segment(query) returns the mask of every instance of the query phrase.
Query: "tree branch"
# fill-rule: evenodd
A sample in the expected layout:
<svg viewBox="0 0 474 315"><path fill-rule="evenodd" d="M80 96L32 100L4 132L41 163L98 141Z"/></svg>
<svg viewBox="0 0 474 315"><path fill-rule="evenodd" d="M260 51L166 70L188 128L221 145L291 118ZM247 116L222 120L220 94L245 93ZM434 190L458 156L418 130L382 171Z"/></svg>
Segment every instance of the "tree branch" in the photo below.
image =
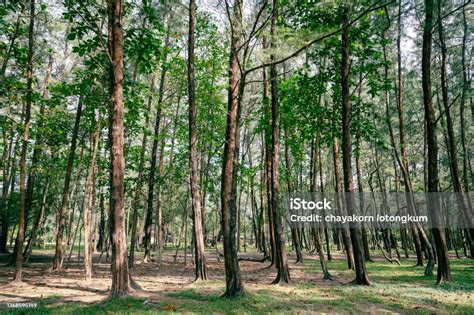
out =
<svg viewBox="0 0 474 315"><path fill-rule="evenodd" d="M275 61L264 63L260 65L247 70L247 74L259 69L273 65L277 65L297 56L303 51L312 45L316 43L324 40L330 37L339 33L346 27L348 27L354 24L364 16L369 13L376 10L383 8L395 2L396 1L391 1L383 5L375 6L373 5L365 10L360 14L346 26L319 37L311 41L300 48L291 54L281 59Z"/></svg>

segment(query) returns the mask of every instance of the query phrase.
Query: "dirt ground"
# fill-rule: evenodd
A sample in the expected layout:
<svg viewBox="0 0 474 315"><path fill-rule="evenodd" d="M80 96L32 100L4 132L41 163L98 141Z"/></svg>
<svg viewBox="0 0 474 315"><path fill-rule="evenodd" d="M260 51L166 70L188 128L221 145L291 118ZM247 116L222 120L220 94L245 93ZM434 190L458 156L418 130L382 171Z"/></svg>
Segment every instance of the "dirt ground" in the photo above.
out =
<svg viewBox="0 0 474 315"><path fill-rule="evenodd" d="M14 268L5 266L0 267L0 303L13 302L23 302L54 297L65 303L71 302L88 303L100 301L106 298L111 284L110 275L110 264L106 262L105 254L102 256L99 263L99 254L93 254L93 279L88 284L84 279L84 271L81 258L78 264L77 254L72 256L69 265L61 272L52 272L48 271L53 261L54 253L40 253L32 255L30 262L23 270L24 284L12 286L4 286L13 278ZM173 251L166 251L163 256L161 267L157 262L143 263L140 257L142 253L138 253L135 267L131 269L133 279L142 286L143 290L136 290L132 292L132 296L152 299L162 299L164 294L186 288L194 283L194 267L191 254L188 254L186 266L184 263L184 254L180 253L175 261ZM271 285L275 277L275 270L268 267L268 261L262 263L249 261L240 261L241 272L245 284ZM214 251L206 254L209 279L224 281L224 260ZM304 272L305 265L299 265L291 264L291 276L294 283L321 282L327 285L318 274L311 275ZM241 257L261 258L261 255L254 253L241 253ZM7 263L8 255L2 255L0 262L3 264ZM337 278L333 285L351 280ZM317 258L306 255L304 260L309 261ZM66 266L66 258L63 266Z"/></svg>
<svg viewBox="0 0 474 315"><path fill-rule="evenodd" d="M45 301L49 305L66 305L70 303L86 306L90 306L107 299L110 286L110 265L105 262L105 255L99 263L99 254L94 255L93 279L88 284L84 279L82 260L78 262L77 255L73 255L67 269L60 272L49 272L53 259L53 252L38 252L33 255L29 265L24 268L23 275L24 283L17 285L7 284L12 279L14 268L2 265L0 269L0 311L6 309L7 303ZM268 268L269 262L239 261L246 291L264 293L284 307L285 303L292 303L293 299L298 300L303 310L314 310L315 300L318 307L316 312L338 312L337 303L347 305L342 310L346 311L351 309L351 304L344 304L345 295L359 295L362 291L352 291L347 284L354 278L353 271L347 270L333 270L334 281L326 281L322 279L317 255L306 253L304 264L294 264L294 256L289 256L292 284L285 286L276 286L271 284L276 274L275 268ZM132 291L131 296L144 300L144 304L166 301L169 305L180 305L184 301L179 297L179 292L197 291L201 294L219 295L224 292L225 284L223 259L214 251L207 253L208 274L211 281L198 283L194 282L194 269L190 253L185 266L182 251L174 262L174 251L165 251L161 266L156 262L142 263L141 259L142 253L137 253L137 263L131 271L133 278L143 289ZM380 291L382 300L366 300L362 297L354 303L355 311L374 313L405 313L404 306L395 301L391 307L386 307L383 297L386 287L379 286L373 291L364 293L377 295ZM445 308L437 308L436 303L445 299L441 297L434 302L427 301L409 306L413 310L419 309L435 312ZM471 291L451 294L449 300L457 297L461 299L470 298ZM345 264L343 254L335 253L333 261L342 266ZM262 258L260 253L240 253L242 257ZM7 256L0 257L1 264L7 263ZM419 296L433 294L428 291L420 291ZM380 257L375 257L381 263L391 265ZM389 294L386 300L395 298ZM343 288L337 295L333 293ZM403 287L399 290L403 295ZM205 299L199 302L206 303Z"/></svg>

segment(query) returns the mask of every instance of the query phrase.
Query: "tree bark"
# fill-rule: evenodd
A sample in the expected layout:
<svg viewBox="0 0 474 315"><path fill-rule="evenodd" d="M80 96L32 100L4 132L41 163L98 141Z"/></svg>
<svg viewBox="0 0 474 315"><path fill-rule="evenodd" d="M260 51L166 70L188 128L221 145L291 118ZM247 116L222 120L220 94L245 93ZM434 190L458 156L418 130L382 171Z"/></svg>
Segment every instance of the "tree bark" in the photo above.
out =
<svg viewBox="0 0 474 315"><path fill-rule="evenodd" d="M107 0L108 20L108 36L110 64L109 76L110 84L109 132L110 152L110 201L109 224L112 249L112 259L111 263L112 283L110 294L110 298L120 297L128 295L130 288L130 279L127 252L127 243L125 229L125 203L124 180L125 167L124 146L124 127L123 122L124 116L123 83L123 57L124 35L122 13L122 0Z"/></svg>
<svg viewBox="0 0 474 315"><path fill-rule="evenodd" d="M104 197L104 193L101 188L99 195L100 193L99 203L100 219L98 227L99 231L99 235L96 248L98 250L103 251L106 245L106 233L105 229L106 221L105 212Z"/></svg>
<svg viewBox="0 0 474 315"><path fill-rule="evenodd" d="M1 202L0 207L2 218L1 216L2 225L1 223L2 230L0 236L0 253L8 253L8 249L7 246L8 242L9 216L9 196L13 190L15 181L14 179L15 177L17 165L16 161L18 152L17 148L19 145L20 133L14 138L12 137L7 149L5 148L6 159L4 159L3 168L2 198L0 201Z"/></svg>
<svg viewBox="0 0 474 315"><path fill-rule="evenodd" d="M158 103L156 115L152 148L151 159L150 172L148 180L148 197L145 220L144 229L145 236L144 237L144 242L145 252L143 261L148 263L151 259L151 240L152 222L155 186L156 163L158 150L158 144L160 131L160 127L164 93L165 84L167 69L167 53L169 44L170 32L170 27L168 24L165 42L165 50L163 58L162 65L158 95Z"/></svg>
<svg viewBox="0 0 474 315"><path fill-rule="evenodd" d="M27 185L26 195L25 224L25 230L27 230L28 220L29 214L31 211L33 200L33 195L35 186L35 182L37 170L36 169L40 159L41 154L43 150L43 145L44 139L42 138L43 118L45 111L45 102L41 102L39 114L38 126L37 127L40 132L38 132L34 147L33 156L32 155L31 165L28 176ZM49 57L48 65L46 70L46 74L43 87L43 92L42 96L45 100L48 96L48 87L51 75L53 62L53 58L52 53Z"/></svg>
<svg viewBox="0 0 474 315"><path fill-rule="evenodd" d="M437 25L441 52L441 82L442 102L446 118L447 138L447 143L449 154L449 159L452 176L454 191L458 193L457 197L459 205L464 216L464 219L468 225L471 238L474 238L474 223L473 219L472 206L468 197L465 193L465 189L462 181L457 158L456 141L454 131L453 120L451 115L451 111L448 98L447 73L447 51L442 22L442 5L440 1L438 1L438 21Z"/></svg>
<svg viewBox="0 0 474 315"><path fill-rule="evenodd" d="M229 70L228 102L225 143L224 148L221 188L221 195L222 227L224 239L224 252L226 283L226 291L223 296L226 297L234 297L243 294L244 288L241 276L237 253L236 242L236 212L235 201L236 196L232 194L233 188L234 163L237 139L236 134L238 119L237 120L239 101L239 71L238 50L240 45L242 30L242 5L241 0L234 0L233 13L230 18L232 26L231 42L230 47Z"/></svg>
<svg viewBox="0 0 474 315"><path fill-rule="evenodd" d="M319 168L320 186L320 193L324 196L324 187L322 179L322 166L320 152L320 134L318 129L316 136L316 139L312 141L312 146L311 161L313 161L312 171L310 173L310 193L313 193L317 191L317 168ZM324 255L324 248L321 243L321 234L322 230L321 227L315 227L310 229L314 243L314 249L318 254L324 280L332 280L332 276L329 272L326 259ZM326 216L323 212L322 217Z"/></svg>
<svg viewBox="0 0 474 315"><path fill-rule="evenodd" d="M351 110L350 102L349 79L350 62L349 53L349 48L350 44L349 33L350 28L349 24L350 4L344 4L343 20L342 43L341 87L342 93L342 129L343 135L342 139L343 159L344 186L346 194L346 202L347 210L349 215L353 215L356 205L353 193L352 156L351 130L350 126ZM350 227L350 232L355 264L356 278L353 284L362 285L371 285L367 273L362 245L361 235L359 227Z"/></svg>
<svg viewBox="0 0 474 315"><path fill-rule="evenodd" d="M333 146L332 144L333 152L333 156L334 172L336 189L337 197L337 208L340 215L346 215L345 205L342 196L343 192L341 175L340 174L339 151L339 147L337 137L333 133ZM351 242L350 237L350 232L348 228L344 226L341 226L340 229L342 237L343 243L346 253L348 265L348 269L354 269L354 256Z"/></svg>
<svg viewBox="0 0 474 315"><path fill-rule="evenodd" d="M73 168L78 135L81 116L82 114L83 101L83 97L80 96L78 104L73 132L70 149L68 157L68 162L65 177L63 193L57 233L56 240L56 244L55 255L53 265L53 270L61 270L63 262L63 238L64 230L65 226L66 214L69 204L70 192L70 188L69 190L72 174Z"/></svg>
<svg viewBox="0 0 474 315"><path fill-rule="evenodd" d="M271 142L272 132L271 127L272 123L272 119L270 103L268 80L268 67L263 67L263 101L264 111L265 129L264 136L265 148L264 185L264 189L266 193L266 201L268 216L268 236L270 248L271 265L275 265L276 250L275 243L275 237L273 221L272 201L271 178L272 148ZM262 45L264 49L268 48L268 45L264 36Z"/></svg>
<svg viewBox="0 0 474 315"><path fill-rule="evenodd" d="M25 231L27 230L29 213L31 212L33 201L33 197L36 175L36 170L43 148L42 128L43 126L43 118L45 110L45 102L41 102L39 119L37 127L39 131L35 142L31 165L29 172L27 183L26 195L25 224ZM42 96L43 100L47 99L48 95L48 87L52 71L53 57L51 54L49 57L48 65L46 70L46 74L43 86L43 92ZM29 256L27 258L26 254L30 251L30 245L32 245L31 241L34 230L35 234L39 227L35 225L38 224L42 221L38 218L44 214L39 211L35 219L34 225L32 228L32 232L26 246L24 250L24 254L26 261Z"/></svg>
<svg viewBox="0 0 474 315"><path fill-rule="evenodd" d="M293 191L291 183L291 167L290 163L289 154L288 132L285 128L284 134L285 132L285 147L284 151L285 157L285 162L287 185L287 192L290 193ZM297 228L291 227L290 226L293 245L296 252L296 263L302 263L303 261L303 257L301 247L301 243L298 237L298 233Z"/></svg>
<svg viewBox="0 0 474 315"><path fill-rule="evenodd" d="M403 176L406 194L406 200L409 212L413 213L416 211L410 195L413 191L410 176L407 151L407 147L405 139L405 135L403 103L403 77L402 62L401 39L402 29L401 16L402 12L401 7L402 5L400 0L398 10L398 15L397 26L398 26L397 39L397 108L399 124L399 141L401 160L401 165L399 165ZM420 240L417 231L417 229L414 224L411 229L411 232L417 258L417 266L423 266L423 259ZM393 150L397 150L395 146L394 146ZM396 155L399 154L395 152Z"/></svg>
<svg viewBox="0 0 474 315"><path fill-rule="evenodd" d="M279 179L279 159L280 137L280 126L278 90L278 75L276 65L272 64L270 67L272 118L272 154L271 175L272 205L273 221L275 237L276 256L277 276L273 283L290 283L290 276L284 238L280 210ZM270 45L273 50L276 49L276 31L278 15L278 0L273 0L273 4L271 30L272 40ZM275 58L273 51L270 58L273 62Z"/></svg>
<svg viewBox="0 0 474 315"><path fill-rule="evenodd" d="M27 172L27 167L26 163L28 146L29 131L31 116L31 110L33 99L32 82L33 84L33 64L34 42L34 32L35 10L35 0L30 0L30 17L28 41L27 81L27 85L26 102L23 131L22 140L22 146L20 160L20 196L18 233L15 245L15 263L14 282L22 282L23 248L23 244L25 236L25 222L26 200L26 189L25 185Z"/></svg>
<svg viewBox="0 0 474 315"><path fill-rule="evenodd" d="M134 264L135 248L137 242L136 238L137 238L138 212L141 206L142 193L143 171L144 173L145 160L146 148L148 136L147 132L144 131L141 145L140 158L138 173L136 181L135 195L134 195L132 220L131 239L130 243L129 264L129 268L133 268ZM148 99L147 111L149 114L150 110L152 101L152 97L150 95ZM155 76L153 76L151 81L150 90L154 89ZM148 128L149 122L149 115L146 115L145 122L145 128Z"/></svg>
<svg viewBox="0 0 474 315"><path fill-rule="evenodd" d="M29 238L26 246L23 253L26 264L29 260L30 259L33 247L36 241L37 235L40 228L42 224L45 212L46 205L51 179L50 170L47 171L46 177L46 181L43 188L41 205L37 215Z"/></svg>
<svg viewBox="0 0 474 315"><path fill-rule="evenodd" d="M317 136L318 138L317 146L317 150L318 166L319 170L320 188L321 193L324 195L324 191L323 170L321 152L322 151L321 144L320 131L318 126ZM323 222L323 229L326 245L327 256L327 260L330 261L332 260L332 257L330 249L330 241L329 234L326 222ZM326 213L325 209L322 210L322 214L325 218L326 214ZM319 126L319 121L318 124Z"/></svg>
<svg viewBox="0 0 474 315"><path fill-rule="evenodd" d="M188 49L188 91L189 113L189 147L190 151L189 156L190 181L191 197L191 201L193 214L195 262L195 280L207 280L207 276L205 252L203 232L201 201L198 177L197 142L197 128L196 124L197 112L196 105L194 52L195 40L196 14L196 5L195 0L190 0L189 5L189 26Z"/></svg>
<svg viewBox="0 0 474 315"><path fill-rule="evenodd" d="M422 84L426 126L427 149L428 161L427 159L428 172L427 191L435 193L430 195L428 199L429 215L432 225L436 227L432 229L432 233L435 243L438 261L437 284L451 280L451 276L449 259L444 230L441 217L439 199L437 193L439 188L438 167L438 151L436 114L432 99L431 80L431 59L433 20L434 0L425 0L425 18L423 30L422 61Z"/></svg>
<svg viewBox="0 0 474 315"><path fill-rule="evenodd" d="M466 7L463 7L463 35L461 57L461 64L463 71L463 84L461 97L460 104L460 119L461 141L463 153L463 180L464 184L465 192L469 192L469 175L472 174L472 169L469 157L470 155L470 151L467 144L466 134L465 119L465 114L466 98L469 94L469 90L468 67L466 63L466 47L468 34L468 28L466 16ZM471 240L468 243L470 250L470 254L471 258L474 258L474 242L472 241L473 237L467 237ZM472 110L472 120L474 123L474 110ZM474 181L474 177L471 176L471 182Z"/></svg>
<svg viewBox="0 0 474 315"><path fill-rule="evenodd" d="M460 104L461 136L461 140L463 151L463 178L465 190L467 193L469 190L469 174L472 174L472 169L469 158L469 149L467 143L465 129L465 113L466 99L469 95L469 86L470 82L468 76L468 65L466 61L466 54L467 38L469 34L467 21L466 14L466 5L463 9L463 35L461 57L461 64L463 71L463 84L461 97ZM474 121L474 109L472 112L472 118L471 125ZM473 257L474 253L471 252L471 257ZM474 181L474 178L471 178L471 181Z"/></svg>
<svg viewBox="0 0 474 315"><path fill-rule="evenodd" d="M92 277L92 255L93 251L92 236L92 212L95 188L96 170L96 163L99 146L101 129L100 113L97 124L97 129L94 133L92 147L92 158L86 183L84 200L83 201L83 215L84 237L84 256L85 278L86 281L90 281Z"/></svg>

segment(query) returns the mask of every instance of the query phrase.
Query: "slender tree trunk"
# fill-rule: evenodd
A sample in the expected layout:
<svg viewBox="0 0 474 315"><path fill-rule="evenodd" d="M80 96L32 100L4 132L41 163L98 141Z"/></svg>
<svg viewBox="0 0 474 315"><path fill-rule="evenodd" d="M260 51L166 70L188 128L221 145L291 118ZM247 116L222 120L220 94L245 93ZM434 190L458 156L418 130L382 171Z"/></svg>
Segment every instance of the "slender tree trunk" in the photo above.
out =
<svg viewBox="0 0 474 315"><path fill-rule="evenodd" d="M38 232L42 224L45 212L46 205L47 199L49 192L50 183L51 179L50 171L49 169L46 175L46 181L43 188L41 205L37 215L29 238L23 254L25 258L25 263L28 263L31 256L32 250L36 240Z"/></svg>
<svg viewBox="0 0 474 315"><path fill-rule="evenodd" d="M470 232L471 238L474 238L474 222L472 210L472 206L468 197L465 193L465 190L461 178L457 157L456 141L454 131L453 120L451 115L451 111L448 98L447 75L446 65L447 53L442 22L442 5L440 1L438 1L438 21L437 25L439 38L439 42L441 47L441 82L442 102L446 118L447 138L447 143L449 154L449 159L451 168L452 178L454 189L457 193L457 199L464 216L464 219L470 228Z"/></svg>
<svg viewBox="0 0 474 315"><path fill-rule="evenodd" d="M264 184L264 189L266 193L266 201L268 217L268 236L270 247L271 266L275 265L276 250L275 243L275 237L273 220L272 201L271 178L272 148L271 142L272 140L272 132L271 128L272 124L272 119L270 103L268 79L268 67L263 67L263 100L264 112L265 128L264 137L265 147ZM268 45L264 36L262 45L264 49L268 48Z"/></svg>
<svg viewBox="0 0 474 315"><path fill-rule="evenodd" d="M283 237L283 230L280 211L279 178L279 159L280 137L278 87L278 77L276 65L274 64L270 66L271 86L272 121L272 170L271 174L272 202L273 221L275 237L277 276L273 283L290 283L290 276L285 245L285 241ZM278 15L278 0L273 0L273 4L271 30L272 39L271 44L271 49L276 49L276 31ZM270 57L271 62L275 60L273 52Z"/></svg>
<svg viewBox="0 0 474 315"><path fill-rule="evenodd" d="M321 152L322 151L321 146L321 144L320 131L318 127L318 133L317 150L318 166L319 170L320 190L323 195L324 195L324 191L323 170ZM323 225L323 229L326 245L327 256L327 260L330 261L332 260L332 257L330 249L330 240L327 225L327 224L324 220ZM325 209L322 210L322 214L325 218L326 214L326 213Z"/></svg>
<svg viewBox="0 0 474 315"><path fill-rule="evenodd" d="M361 143L360 136L358 133L356 136L356 149L355 160L357 181L359 197L359 202L361 211L365 216L365 206L363 184L362 180L361 167L361 156ZM364 257L366 261L372 261L370 255L370 251L368 241L367 230L365 222L362 222L361 225L362 226L361 233L363 245L364 253ZM357 97L358 106L360 106L362 101L363 74L362 69L359 73L358 99Z"/></svg>
<svg viewBox="0 0 474 315"><path fill-rule="evenodd" d="M78 185L81 178L82 169L81 168L82 164L82 160L84 152L85 146L82 146L79 156L79 169L77 170L75 180L73 180L73 184L70 190L69 196L74 196L69 201L67 207L68 211L67 212L67 218L65 227L65 231L67 231L67 238L66 245L70 245L71 240L72 238L73 222L75 218L76 204L79 197L76 193L80 186Z"/></svg>
<svg viewBox="0 0 474 315"><path fill-rule="evenodd" d="M466 63L466 47L468 32L468 28L466 16L466 7L463 7L463 32L461 64L463 71L463 85L460 104L460 121L461 141L463 153L463 180L465 192L469 192L469 174L472 174L472 170L470 162L469 157L470 152L467 143L466 135L465 118L465 108L466 98L469 94L469 90L468 67ZM469 237L470 241L468 244L470 248L470 254L471 258L474 258L474 242L472 241L473 237ZM473 112L473 120L474 122L474 109ZM474 181L474 178L470 179Z"/></svg>
<svg viewBox="0 0 474 315"><path fill-rule="evenodd" d="M311 166L312 171L310 173L310 192L317 192L317 168L319 168L320 186L320 193L324 196L324 187L322 179L322 166L320 154L320 145L319 147L320 137L319 131L318 129L315 141L312 141L312 146L311 161L314 161L312 167ZM322 229L319 227L311 228L312 238L314 242L314 249L318 254L324 280L332 280L332 277L328 270L327 263L324 253L324 247L322 246L321 239ZM322 216L326 216L323 213Z"/></svg>
<svg viewBox="0 0 474 315"><path fill-rule="evenodd" d="M169 176L167 184L167 199L166 203L168 208L167 215L164 219L163 233L166 240L168 224L167 224L174 216L173 198L174 184L172 176ZM174 166L173 162L174 158L175 144L176 134L178 123L178 119L180 108L181 100L181 96L179 96L177 102L176 110L174 117L174 123L173 130L171 138L171 143L169 153L168 173L171 174L173 173Z"/></svg>
<svg viewBox="0 0 474 315"><path fill-rule="evenodd" d="M1 221L2 221L1 228L2 228L0 236L0 253L8 253L8 247L7 249L8 239L8 234L9 222L8 218L9 210L9 195L14 190L9 188L14 185L14 181L16 170L16 161L20 136L20 133L14 138L12 137L8 146L8 149L4 148L4 153L8 156L4 159L3 168L2 199L0 201L1 202L0 206L1 216L2 214Z"/></svg>
<svg viewBox="0 0 474 315"><path fill-rule="evenodd" d="M349 215L353 215L356 205L353 193L352 156L352 148L350 122L351 115L349 83L349 70L350 66L349 51L350 42L349 35L349 26L350 4L344 4L342 40L342 72L341 76L342 102L342 122L343 138L342 142L343 156L343 162L344 184L346 195L346 204ZM356 278L353 283L360 285L370 285L366 268L360 230L359 228L350 227L350 232L355 264Z"/></svg>
<svg viewBox="0 0 474 315"><path fill-rule="evenodd" d="M160 267L162 263L163 230L164 232L163 225L163 217L162 194L162 180L164 165L164 159L165 137L162 137L160 145L160 155L158 165L158 177L160 181L157 186L157 194L156 211L155 216L156 214L156 219L155 226L156 230L155 234L156 238L157 258L158 264ZM164 129L166 130L169 124L168 122ZM164 122L166 119L164 116ZM163 133L166 134L166 131Z"/></svg>
<svg viewBox="0 0 474 315"><path fill-rule="evenodd" d="M93 248L92 239L92 212L95 188L96 170L96 163L99 146L101 129L100 113L97 124L97 129L94 134L92 147L92 160L90 165L89 172L86 182L85 193L83 204L83 215L84 237L84 257L85 277L86 281L90 281L92 277L92 268L93 264L92 259Z"/></svg>
<svg viewBox="0 0 474 315"><path fill-rule="evenodd" d="M461 136L461 140L463 152L463 178L465 190L467 193L469 190L469 171L471 167L469 157L469 152L466 138L465 127L465 113L466 99L469 95L469 88L468 69L469 71L468 65L466 61L466 54L467 38L469 33L468 28L466 14L466 5L463 9L463 32L461 64L463 71L463 85L460 103ZM473 118L471 123L474 123L474 110L473 113ZM473 257L474 253L471 252L471 257Z"/></svg>
<svg viewBox="0 0 474 315"><path fill-rule="evenodd" d="M431 54L433 22L434 0L425 0L425 18L423 32L422 61L422 77L423 99L425 113L428 160L428 179L427 186L428 192L433 192L428 199L429 214L431 222L436 228L432 228L432 233L435 243L438 261L437 284L451 280L451 276L449 259L444 230L441 217L439 199L437 193L439 188L438 167L438 148L437 137L436 114L432 99L431 80Z"/></svg>
<svg viewBox="0 0 474 315"><path fill-rule="evenodd" d="M131 235L130 247L129 262L129 268L133 268L134 266L135 247L137 242L136 238L137 238L138 212L141 206L143 174L144 170L146 149L148 134L144 131L142 140L138 173L136 181L136 186L133 204L132 224ZM149 95L147 108L147 112L150 112L151 105L152 101L152 97ZM145 128L148 128L149 122L149 115L146 115L145 122ZM155 76L153 76L151 83L150 90L154 89Z"/></svg>
<svg viewBox="0 0 474 315"><path fill-rule="evenodd" d="M41 131L37 135L35 143L34 148L31 165L27 181L26 200L25 227L25 232L27 229L29 213L32 211L31 210L33 202L33 197L36 175L36 169L39 162L42 151L43 143L42 132L43 122L43 118L45 111L45 102L41 102L39 120L37 128ZM43 86L43 92L42 96L43 100L48 99L48 87L51 75L53 62L53 57L54 56L50 55L48 65L46 70L46 74ZM29 246L31 245L30 240L32 239L33 231L38 231L38 226L32 226L32 233L26 247L24 251L24 257L30 250ZM37 219L38 217L44 215L39 212L35 220L34 224L38 224L42 221ZM29 256L24 258L28 258Z"/></svg>
<svg viewBox="0 0 474 315"><path fill-rule="evenodd" d="M125 167L124 146L124 127L123 123L124 113L123 90L123 57L124 35L122 13L122 0L107 0L108 18L108 33L110 65L110 87L109 131L110 153L110 205L109 220L110 234L112 249L112 259L111 263L112 283L110 294L111 298L124 296L128 295L130 287L130 279L127 252L127 243L125 229L125 203L124 180Z"/></svg>
<svg viewBox="0 0 474 315"><path fill-rule="evenodd" d="M197 144L197 132L196 119L197 115L195 89L195 75L194 56L195 36L196 14L196 5L195 0L190 0L189 5L189 26L188 49L188 91L189 113L189 140L190 152L189 159L190 177L191 199L193 214L194 229L195 271L195 280L207 280L207 275L205 253L202 219L200 190L199 186L198 177Z"/></svg>
<svg viewBox="0 0 474 315"><path fill-rule="evenodd" d="M290 193L294 190L292 190L291 179L291 169L289 155L288 131L285 129L284 134L285 132L285 147L284 151L285 157L285 166L287 174L286 173L287 187L287 192ZM296 258L296 263L302 263L303 261L303 257L301 249L301 243L297 235L297 229L293 227L290 227L293 244L296 252L297 260Z"/></svg>
<svg viewBox="0 0 474 315"><path fill-rule="evenodd" d="M343 192L342 183L342 179L340 174L339 157L339 147L337 137L333 134L333 146L332 144L333 152L333 159L335 179L337 198L337 209L339 209L339 215L345 215L346 213L344 202L342 196ZM348 228L342 225L340 229L341 233L343 242L346 253L348 265L348 269L354 269L354 256L351 242L350 237L350 232Z"/></svg>
<svg viewBox="0 0 474 315"><path fill-rule="evenodd" d="M160 130L161 116L162 112L164 92L167 69L167 49L169 45L170 31L170 27L168 24L165 42L165 52L163 58L158 95L158 103L154 131L151 159L150 172L148 180L148 199L146 211L144 230L145 235L144 238L144 242L145 252L143 261L148 263L151 259L151 240L152 222L155 186L156 163L158 150L158 145Z"/></svg>
<svg viewBox="0 0 474 315"><path fill-rule="evenodd" d="M27 167L26 163L28 146L29 131L31 116L31 110L33 99L32 83L33 81L33 62L34 40L35 3L35 0L30 0L30 17L28 43L27 81L26 105L25 110L21 155L20 160L20 194L19 217L19 221L18 234L15 245L16 254L15 257L15 265L14 282L22 282L23 248L23 244L25 236L25 222L26 200L26 189L25 185L27 172Z"/></svg>
<svg viewBox="0 0 474 315"><path fill-rule="evenodd" d="M238 121L237 117L238 113L239 97L239 73L238 50L240 46L242 27L242 5L241 0L235 0L231 20L233 30L231 36L229 69L228 105L227 114L226 133L224 149L221 190L222 223L222 227L224 239L224 252L226 283L226 291L223 297L232 297L241 295L244 291L244 287L241 277L237 254L236 241L236 209L234 205L236 196L232 194L235 152L236 148L236 133Z"/></svg>
<svg viewBox="0 0 474 315"><path fill-rule="evenodd" d="M398 79L397 84L397 107L399 126L399 134L401 162L399 165L404 180L406 201L409 213L414 214L416 210L414 209L413 199L411 195L413 191L410 176L408 160L407 147L405 139L405 135L403 103L403 79L402 62L401 39L402 30L401 15L401 2L400 0L398 10L398 20L397 27L398 25L397 40L397 75ZM423 266L423 258L419 236L416 226L412 224L411 232L417 258L417 262L416 266ZM398 152L396 150L394 138L392 139L393 149L396 156L398 156ZM391 132L391 138L393 138L393 132Z"/></svg>
<svg viewBox="0 0 474 315"><path fill-rule="evenodd" d="M63 262L63 238L64 230L65 226L66 214L70 200L70 189L69 189L71 180L76 148L77 144L77 140L79 129L79 127L82 111L83 104L82 95L79 100L78 105L73 132L70 149L68 157L68 162L65 177L61 208L59 220L58 224L58 228L56 240L56 247L54 260L53 265L53 270L61 270Z"/></svg>
<svg viewBox="0 0 474 315"><path fill-rule="evenodd" d="M39 114L38 126L36 127L41 131L38 132L34 147L29 174L28 175L26 195L25 224L25 231L27 230L28 220L29 214L31 211L33 200L33 195L35 186L35 182L37 170L37 164L39 163L42 150L43 143L42 132L43 122L43 118L45 111L45 102L41 102ZM45 100L48 96L48 87L51 75L53 62L53 57L54 56L50 55L48 65L46 70L46 74L43 86L43 92L42 96Z"/></svg>
<svg viewBox="0 0 474 315"><path fill-rule="evenodd" d="M360 139L358 136L357 139L356 144L358 147L356 155L355 153L357 182L359 195L360 207L363 214L365 214L365 205L363 185L362 180L360 156ZM366 261L372 261L370 254L369 246L368 242L367 229L364 222L361 222L362 228L361 232L364 252L364 257ZM360 100L360 93L359 98ZM362 85L362 83L359 84Z"/></svg>
<svg viewBox="0 0 474 315"><path fill-rule="evenodd" d="M100 194L99 203L100 219L98 228L99 230L99 235L97 243L96 249L101 251L101 253L104 249L106 244L106 238L105 240L106 234L105 228L106 222L105 214L104 195L102 188L99 193Z"/></svg>
<svg viewBox="0 0 474 315"><path fill-rule="evenodd" d="M266 240L267 242L266 233L265 212L266 204L265 200L266 200L265 196L266 186L266 178L265 149L265 129L261 134L261 163L263 166L260 175L261 182L260 189L260 206L259 219L257 220L258 224L259 241L261 246L260 249L264 254L267 257L267 251ZM265 113L262 115L265 120Z"/></svg>

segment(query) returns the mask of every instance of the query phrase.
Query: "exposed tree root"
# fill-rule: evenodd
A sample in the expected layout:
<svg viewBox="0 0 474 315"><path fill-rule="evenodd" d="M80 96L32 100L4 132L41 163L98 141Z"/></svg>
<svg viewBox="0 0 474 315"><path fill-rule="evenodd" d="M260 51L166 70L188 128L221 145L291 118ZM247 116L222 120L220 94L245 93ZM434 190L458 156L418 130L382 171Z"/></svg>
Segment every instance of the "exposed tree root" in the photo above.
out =
<svg viewBox="0 0 474 315"><path fill-rule="evenodd" d="M246 257L238 257L238 261L244 261L257 262L262 263L268 260L270 260L270 256L267 255L262 258Z"/></svg>

